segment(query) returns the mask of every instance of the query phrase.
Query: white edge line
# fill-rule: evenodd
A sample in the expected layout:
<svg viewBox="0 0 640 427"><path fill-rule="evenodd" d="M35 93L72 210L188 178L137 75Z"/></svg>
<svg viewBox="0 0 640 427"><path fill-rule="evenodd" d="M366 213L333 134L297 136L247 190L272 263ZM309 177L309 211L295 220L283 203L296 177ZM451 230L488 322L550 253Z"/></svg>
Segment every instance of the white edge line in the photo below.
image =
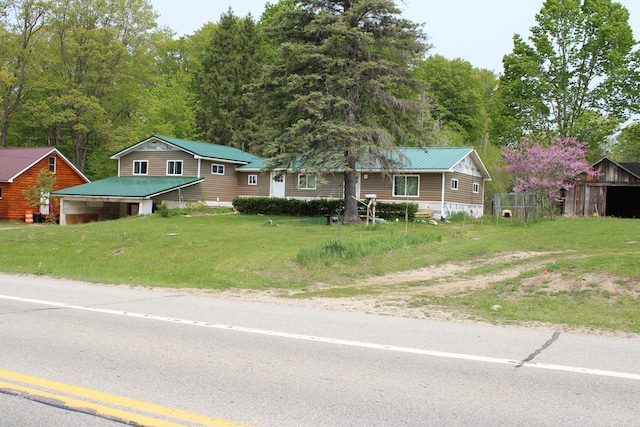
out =
<svg viewBox="0 0 640 427"><path fill-rule="evenodd" d="M206 327L217 329L234 331L325 343L372 349L423 355L435 357L456 359L515 366L568 372L636 380L640 380L640 374L577 367L562 365L528 362L522 362L508 359L421 349L331 338L266 330L253 328L213 323L125 311L76 305L35 299L0 295L0 299L10 300L50 306L124 316L152 320Z"/></svg>

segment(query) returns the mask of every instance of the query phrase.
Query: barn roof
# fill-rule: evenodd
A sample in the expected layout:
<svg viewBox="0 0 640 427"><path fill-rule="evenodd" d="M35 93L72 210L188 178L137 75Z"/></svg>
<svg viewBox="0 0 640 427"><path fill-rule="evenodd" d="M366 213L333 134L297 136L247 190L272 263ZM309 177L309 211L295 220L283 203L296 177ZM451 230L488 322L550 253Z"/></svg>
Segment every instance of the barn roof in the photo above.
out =
<svg viewBox="0 0 640 427"><path fill-rule="evenodd" d="M626 169L626 170L640 179L640 163L618 163L622 168Z"/></svg>

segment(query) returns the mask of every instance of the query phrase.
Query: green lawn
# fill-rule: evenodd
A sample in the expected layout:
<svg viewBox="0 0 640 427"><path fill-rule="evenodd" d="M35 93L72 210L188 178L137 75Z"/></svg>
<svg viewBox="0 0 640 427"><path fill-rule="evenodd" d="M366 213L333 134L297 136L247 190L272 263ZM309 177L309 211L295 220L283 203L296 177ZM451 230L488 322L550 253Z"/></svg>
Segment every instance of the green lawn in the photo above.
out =
<svg viewBox="0 0 640 427"><path fill-rule="evenodd" d="M528 284L527 278L538 273L527 270L517 278L479 290L454 292L449 295L432 295L428 291L412 300L412 305L427 310L431 307L461 312L484 320L518 323L532 321L549 322L589 328L640 332L640 221L632 219L596 218L561 218L533 223L525 228L519 220L491 217L473 221L463 220L434 226L424 222L409 223L397 222L372 227L335 224L326 227L324 218L271 217L244 215L196 215L164 217L151 216L68 226L6 224L0 231L0 272L43 275L103 283L163 287L272 289L279 288L299 291L298 297L323 282L322 292L313 295L337 298L384 292L384 288L366 289L350 286L361 278L452 262L478 261L478 268L466 274L485 274L489 271L508 269L519 261L490 264L485 261L501 254L522 251L543 252L548 272L561 272L573 281L589 273L608 274L629 292L613 294L594 282L587 290L559 292Z"/></svg>

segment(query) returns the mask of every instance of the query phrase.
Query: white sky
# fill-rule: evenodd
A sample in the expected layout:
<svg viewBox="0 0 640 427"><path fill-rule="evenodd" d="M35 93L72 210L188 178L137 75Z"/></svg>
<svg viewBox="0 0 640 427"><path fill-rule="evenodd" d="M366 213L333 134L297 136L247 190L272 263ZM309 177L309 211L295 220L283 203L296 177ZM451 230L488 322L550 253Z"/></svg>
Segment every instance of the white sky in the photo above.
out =
<svg viewBox="0 0 640 427"><path fill-rule="evenodd" d="M395 0L405 17L417 23L425 23L424 29L434 47L429 53L439 54L449 59L460 58L468 61L475 67L488 69L500 73L502 69L502 57L512 51L512 39L514 32L526 39L529 35L529 28L535 24L535 14L539 12L544 0L407 0L403 2ZM267 0L150 0L155 9L160 15L158 23L171 29L179 35L190 35L207 22L218 22L221 15L231 6L235 16L245 17L250 12L256 20L260 18ZM617 0L629 10L631 24L635 38L640 40L640 0ZM278 0L270 0L271 4Z"/></svg>

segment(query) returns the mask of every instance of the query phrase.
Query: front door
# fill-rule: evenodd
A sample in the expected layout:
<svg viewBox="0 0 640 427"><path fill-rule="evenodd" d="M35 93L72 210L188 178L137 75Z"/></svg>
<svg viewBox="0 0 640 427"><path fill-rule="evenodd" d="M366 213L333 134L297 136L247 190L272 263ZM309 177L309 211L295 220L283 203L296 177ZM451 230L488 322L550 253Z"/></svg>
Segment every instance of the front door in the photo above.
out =
<svg viewBox="0 0 640 427"><path fill-rule="evenodd" d="M284 173L272 172L271 175L271 189L270 196L274 198L285 198L285 177Z"/></svg>

